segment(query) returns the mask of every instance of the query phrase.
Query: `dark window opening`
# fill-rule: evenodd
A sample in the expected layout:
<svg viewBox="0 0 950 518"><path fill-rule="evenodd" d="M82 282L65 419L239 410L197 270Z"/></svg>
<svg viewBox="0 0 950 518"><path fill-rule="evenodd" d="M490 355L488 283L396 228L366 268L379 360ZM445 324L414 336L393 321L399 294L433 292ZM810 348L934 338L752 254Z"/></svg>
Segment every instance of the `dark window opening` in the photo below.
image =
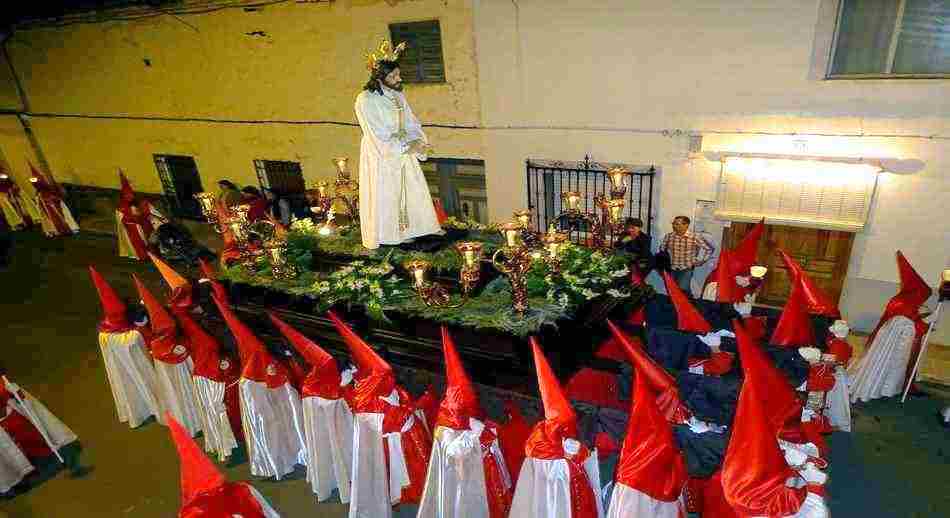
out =
<svg viewBox="0 0 950 518"><path fill-rule="evenodd" d="M155 163L162 184L166 202L172 213L178 217L199 220L204 220L199 205L193 195L204 191L194 157L173 155L153 155Z"/></svg>
<svg viewBox="0 0 950 518"><path fill-rule="evenodd" d="M393 24L389 25L393 46L406 41L407 47L399 57L400 75L405 83L441 83L446 81L442 47L440 24L438 20L426 21Z"/></svg>

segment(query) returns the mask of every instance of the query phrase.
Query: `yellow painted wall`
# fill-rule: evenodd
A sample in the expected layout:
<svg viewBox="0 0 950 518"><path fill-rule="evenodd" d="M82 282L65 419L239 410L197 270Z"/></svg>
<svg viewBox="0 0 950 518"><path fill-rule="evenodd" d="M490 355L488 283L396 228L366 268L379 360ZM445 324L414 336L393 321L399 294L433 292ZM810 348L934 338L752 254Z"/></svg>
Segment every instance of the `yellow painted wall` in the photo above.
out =
<svg viewBox="0 0 950 518"><path fill-rule="evenodd" d="M173 118L355 122L352 102L367 78L364 55L388 35L388 23L438 18L441 24L447 83L434 85L407 85L406 92L417 115L427 123L477 124L479 112L470 2L464 1L421 0L390 6L385 2L352 0L321 4L288 3L263 7L251 13L238 8L181 17L162 16L131 22L111 22L21 31L6 44L35 113L147 116ZM358 157L359 127L328 124L245 124L107 119L54 118L34 116L33 127L56 177L61 181L108 187L118 186L116 171L121 166L138 190L158 193L161 188L152 158L152 154L187 154L195 157L205 187L213 190L216 179L229 178L241 184L256 183L252 159L299 160L308 182L331 174L330 157L344 155ZM477 132L432 129L427 132L437 147L437 157L477 157L482 153Z"/></svg>

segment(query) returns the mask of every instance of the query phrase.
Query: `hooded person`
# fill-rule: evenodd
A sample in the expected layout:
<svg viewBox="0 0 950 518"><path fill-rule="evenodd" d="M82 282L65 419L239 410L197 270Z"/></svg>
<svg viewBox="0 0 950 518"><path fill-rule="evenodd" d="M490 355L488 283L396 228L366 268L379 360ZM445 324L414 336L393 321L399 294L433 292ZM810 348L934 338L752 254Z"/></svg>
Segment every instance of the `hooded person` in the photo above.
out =
<svg viewBox="0 0 950 518"><path fill-rule="evenodd" d="M832 390L828 391L824 413L828 420L830 426L837 430L846 431L851 431L851 413L849 393L850 380L846 369L852 354L852 348L846 340L850 332L850 328L847 322L843 320L836 320L829 330L829 334L826 344L827 353L825 355L833 366L835 381Z"/></svg>
<svg viewBox="0 0 950 518"><path fill-rule="evenodd" d="M783 347L813 347L816 343L816 338L811 320L804 304L804 293L800 285L793 284L790 295L786 302L779 319L769 341L770 344Z"/></svg>
<svg viewBox="0 0 950 518"><path fill-rule="evenodd" d="M536 339L532 337L530 341L534 357L545 418L535 425L525 447L526 458L521 468L512 503L510 517L551 518L603 518L604 512L600 496L601 489L599 467L596 450L591 451L578 440L577 417L561 388Z"/></svg>
<svg viewBox="0 0 950 518"><path fill-rule="evenodd" d="M434 438L426 482L417 518L506 518L510 509L513 486L498 439L498 428L495 423L486 422L474 386L466 373L460 357L447 328L442 326L442 338L446 369L446 392L439 406L434 433Z"/></svg>
<svg viewBox="0 0 950 518"><path fill-rule="evenodd" d="M858 361L853 363L849 369L851 401L864 401L901 394L906 386L914 381L910 377L921 347L921 342L929 326L921 315L921 308L932 294L932 290L920 276L901 252L897 251L896 255L900 282L899 292L888 302L876 327L868 338L866 352Z"/></svg>
<svg viewBox="0 0 950 518"><path fill-rule="evenodd" d="M682 402L676 382L672 376L655 362L645 351L615 324L608 319L607 323L614 337L620 344L628 361L634 366L636 372L649 384L651 393L656 395L656 405L660 412L671 424L682 424L688 422L692 414Z"/></svg>
<svg viewBox="0 0 950 518"><path fill-rule="evenodd" d="M517 480L519 476L521 467L525 459L525 446L533 428L533 423L527 420L516 403L510 399L505 401L504 406L506 421L498 426L498 434L503 455L505 459L505 463L512 480Z"/></svg>
<svg viewBox="0 0 950 518"><path fill-rule="evenodd" d="M772 427L777 431L776 436L782 449L800 451L817 458L827 454L827 447L822 437L808 423L814 416L811 410L805 409L802 400L784 374L773 364L763 348L754 340L740 323L735 321L737 347L744 377L743 386L754 383L760 387L756 397L762 398L764 403L764 412Z"/></svg>
<svg viewBox="0 0 950 518"><path fill-rule="evenodd" d="M155 371L149 355L145 340L140 332L136 330L128 320L126 306L108 283L93 267L89 266L90 275L99 295L104 314L103 318L98 327L98 339L115 404L119 421L128 423L131 428L139 427L149 416L161 419L161 408Z"/></svg>
<svg viewBox="0 0 950 518"><path fill-rule="evenodd" d="M259 492L246 482L228 482L209 459L204 454L185 429L170 414L167 418L170 433L180 460L181 503L178 514L178 518L218 518L231 517L254 518L279 518L280 516L269 504Z"/></svg>
<svg viewBox="0 0 950 518"><path fill-rule="evenodd" d="M35 469L33 464L52 455L63 447L77 440L77 436L43 404L28 392L3 376L0 386L0 493L7 491L22 480L24 476Z"/></svg>
<svg viewBox="0 0 950 518"><path fill-rule="evenodd" d="M186 279L160 258L154 254L148 252L148 256L156 267L165 282L169 288L168 305L170 310L175 314L186 313L195 309L192 284L190 280Z"/></svg>
<svg viewBox="0 0 950 518"><path fill-rule="evenodd" d="M193 365L188 342L179 335L175 321L158 300L145 286L134 273L133 279L141 299L148 313L152 332L150 352L153 358L160 401L163 409L175 417L189 432L193 436L201 430L202 419L198 407L192 377Z"/></svg>
<svg viewBox="0 0 950 518"><path fill-rule="evenodd" d="M63 198L63 191L58 184L48 182L45 176L41 173L30 163L31 176L29 180L32 184L36 193L35 202L39 210L40 221L44 233L49 237L68 235L78 233L80 229Z"/></svg>
<svg viewBox="0 0 950 518"><path fill-rule="evenodd" d="M207 282L211 287L211 292L213 297L216 298L226 305L229 305L228 291L217 279L217 274L212 265L202 258L199 258L199 264L203 277L198 280L199 284Z"/></svg>
<svg viewBox="0 0 950 518"><path fill-rule="evenodd" d="M23 202L19 188L1 168L0 171L0 213L5 219L10 228L15 230L21 228L32 226L33 222Z"/></svg>
<svg viewBox="0 0 950 518"><path fill-rule="evenodd" d="M239 388L241 416L251 471L254 476L281 478L293 471L296 464L306 465L307 455L303 417L299 393L292 387L286 367L269 353L265 346L244 323L240 321L228 306L215 298L215 303L236 341L242 366Z"/></svg>
<svg viewBox="0 0 950 518"><path fill-rule="evenodd" d="M126 176L120 170L119 174L120 184L119 202L116 208L116 233L118 240L118 252L120 256L142 261L146 260L149 253L149 240L155 229L152 218L164 220L164 216L147 200L138 200L133 189Z"/></svg>
<svg viewBox="0 0 950 518"><path fill-rule="evenodd" d="M837 306L824 291L820 289L814 281L797 262L782 249L777 250L784 263L792 280L792 285L800 288L802 301L808 314L821 315L833 319L840 318L841 314Z"/></svg>
<svg viewBox="0 0 950 518"><path fill-rule="evenodd" d="M268 313L272 322L289 342L309 363L310 369L302 380L301 396L307 455L307 477L313 492L321 502L330 498L333 490L337 489L341 503L348 503L350 498L350 470L352 461L353 415L343 395L342 379L336 360L321 347L273 314Z"/></svg>
<svg viewBox="0 0 950 518"><path fill-rule="evenodd" d="M745 297L754 293L754 288L748 284L751 267L757 264L758 250L761 239L765 229L765 220L763 219L754 225L735 248L731 249L723 248L716 265L709 273L704 284L703 299L723 301L723 298L731 298L741 302L745 301ZM719 295L719 286L725 286L723 292L725 296ZM719 271L724 264L728 272Z"/></svg>
<svg viewBox="0 0 950 518"><path fill-rule="evenodd" d="M675 442L670 424L657 407L657 394L653 392L647 374L638 367L635 376L633 400L614 482L607 518L686 518L686 512L683 495L688 476L684 457Z"/></svg>
<svg viewBox="0 0 950 518"><path fill-rule="evenodd" d="M726 328L714 332L712 326L682 291L668 272L663 272L664 283L675 311L678 331L697 335L698 339L708 346L711 352L708 358L702 357L692 357L685 359L692 373L710 375L721 375L730 370L733 362L732 354L719 349L723 335L730 337L734 334ZM719 271L728 271L725 267Z"/></svg>
<svg viewBox="0 0 950 518"><path fill-rule="evenodd" d="M741 388L737 410L721 473L721 485L725 499L738 516L753 518L824 518L829 515L824 499L824 486L827 477L816 468L816 461L794 450L783 452L776 440L779 429L775 426L774 413L768 409L777 402L767 391L769 386L747 379ZM738 323L736 329L740 346L754 346ZM744 368L752 355L747 355L748 347L739 354Z"/></svg>
<svg viewBox="0 0 950 518"><path fill-rule="evenodd" d="M237 383L240 377L240 363L224 353L218 341L201 327L188 312L177 312L175 315L184 338L188 342L193 363L192 378L205 444L205 450L216 455L219 461L226 461L238 445L238 439L243 438Z"/></svg>
<svg viewBox="0 0 950 518"><path fill-rule="evenodd" d="M383 518L392 516L392 506L401 503L419 503L426 478L427 462L431 452L431 437L422 421L416 414L408 393L397 385L392 367L331 310L328 315L347 345L357 368L351 406L354 416L352 471L349 518Z"/></svg>

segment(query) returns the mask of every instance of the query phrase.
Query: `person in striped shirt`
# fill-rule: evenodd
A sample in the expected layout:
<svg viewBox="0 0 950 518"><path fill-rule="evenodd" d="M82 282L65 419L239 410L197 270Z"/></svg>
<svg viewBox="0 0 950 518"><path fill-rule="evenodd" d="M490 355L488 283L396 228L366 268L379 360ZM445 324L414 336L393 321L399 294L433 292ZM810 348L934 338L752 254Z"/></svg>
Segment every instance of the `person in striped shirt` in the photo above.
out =
<svg viewBox="0 0 950 518"><path fill-rule="evenodd" d="M680 289L692 297L691 282L695 268L705 263L712 255L714 249L706 240L687 231L691 222L689 217L680 215L674 218L672 223L673 231L665 235L659 249L667 251L670 257L670 266L675 280Z"/></svg>

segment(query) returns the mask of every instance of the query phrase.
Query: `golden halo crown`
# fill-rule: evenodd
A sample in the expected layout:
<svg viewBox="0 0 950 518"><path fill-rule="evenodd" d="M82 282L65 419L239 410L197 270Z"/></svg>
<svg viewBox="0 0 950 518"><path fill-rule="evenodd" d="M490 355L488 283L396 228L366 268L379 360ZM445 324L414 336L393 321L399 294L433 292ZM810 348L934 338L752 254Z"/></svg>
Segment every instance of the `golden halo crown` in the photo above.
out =
<svg viewBox="0 0 950 518"><path fill-rule="evenodd" d="M367 55L367 70L374 71L378 69L380 61L398 61L399 56L407 47L407 43L403 42L394 47L390 41L383 39L377 49Z"/></svg>

